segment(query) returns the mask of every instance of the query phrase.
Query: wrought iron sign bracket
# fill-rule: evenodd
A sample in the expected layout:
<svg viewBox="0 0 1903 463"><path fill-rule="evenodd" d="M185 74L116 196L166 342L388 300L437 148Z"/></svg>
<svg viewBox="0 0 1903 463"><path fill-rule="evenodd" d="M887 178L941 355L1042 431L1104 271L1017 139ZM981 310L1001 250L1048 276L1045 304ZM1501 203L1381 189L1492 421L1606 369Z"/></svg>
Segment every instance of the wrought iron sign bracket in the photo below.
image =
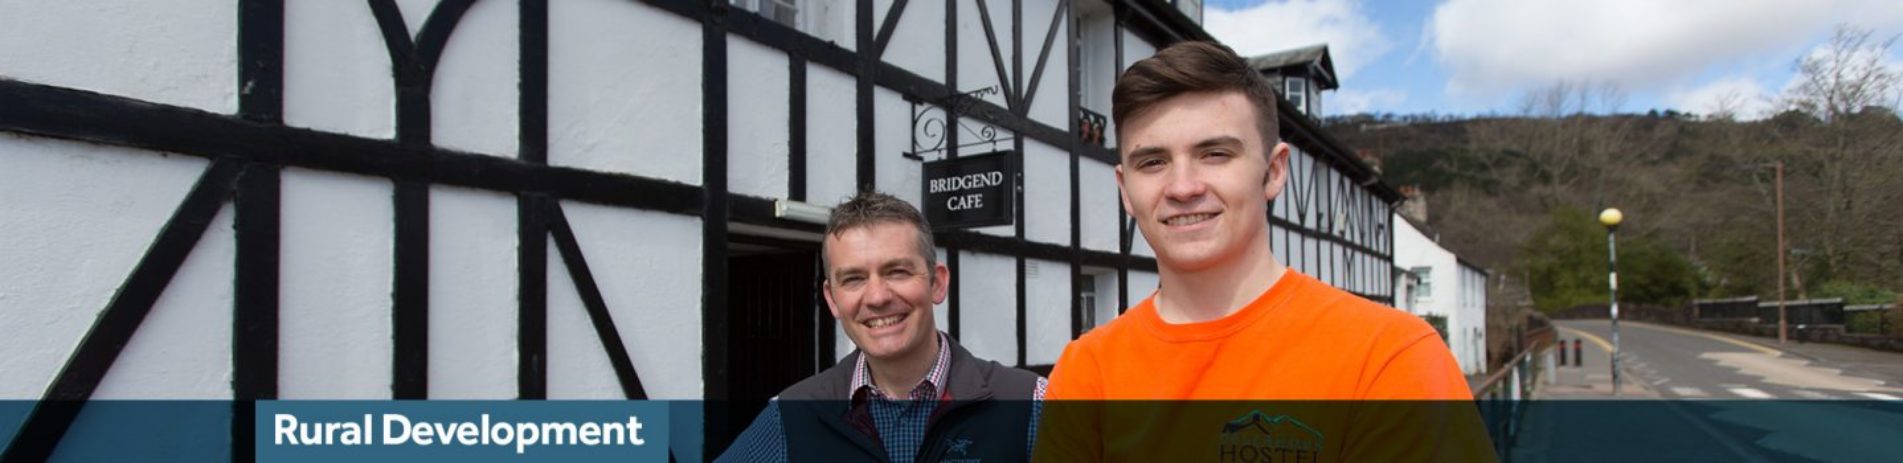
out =
<svg viewBox="0 0 1903 463"><path fill-rule="evenodd" d="M993 86L966 92L952 94L934 101L923 101L911 98L906 99L912 104L911 121L911 150L902 154L905 158L923 161L926 155L946 153L953 149L984 145L990 145L995 149L998 143L1012 141L1016 136L999 138L994 124L980 122L966 123L957 117L962 114L966 114L983 96L998 93L997 87ZM954 126L976 140L952 146L946 146Z"/></svg>

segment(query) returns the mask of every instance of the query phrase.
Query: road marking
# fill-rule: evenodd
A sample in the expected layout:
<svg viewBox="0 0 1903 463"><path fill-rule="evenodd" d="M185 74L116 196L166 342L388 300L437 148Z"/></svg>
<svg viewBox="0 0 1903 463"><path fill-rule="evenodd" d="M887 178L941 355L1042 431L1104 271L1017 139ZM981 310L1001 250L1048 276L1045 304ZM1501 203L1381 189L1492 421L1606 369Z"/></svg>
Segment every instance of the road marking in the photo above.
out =
<svg viewBox="0 0 1903 463"><path fill-rule="evenodd" d="M1859 392L1855 394L1874 399L1888 401L1894 401L1903 400L1903 398L1883 393L1869 392Z"/></svg>
<svg viewBox="0 0 1903 463"><path fill-rule="evenodd" d="M1561 330L1573 333L1576 336L1582 337L1598 346L1603 350L1610 352L1614 349L1611 343L1596 335L1580 330L1561 326Z"/></svg>
<svg viewBox="0 0 1903 463"><path fill-rule="evenodd" d="M1673 327L1634 322L1627 322L1631 325L1655 330L1675 332L1681 334L1703 337L1747 348L1773 356L1778 356L1783 354L1779 351L1762 345L1725 336L1699 331Z"/></svg>
<svg viewBox="0 0 1903 463"><path fill-rule="evenodd" d="M1775 397L1770 394L1753 388L1733 388L1728 390L1737 395L1754 399L1771 399Z"/></svg>
<svg viewBox="0 0 1903 463"><path fill-rule="evenodd" d="M1824 400L1828 400L1833 398L1832 396L1813 390L1799 389L1792 392L1807 399Z"/></svg>
<svg viewBox="0 0 1903 463"><path fill-rule="evenodd" d="M1695 387L1672 387L1671 392L1675 395L1685 397L1705 397L1709 395L1700 389Z"/></svg>

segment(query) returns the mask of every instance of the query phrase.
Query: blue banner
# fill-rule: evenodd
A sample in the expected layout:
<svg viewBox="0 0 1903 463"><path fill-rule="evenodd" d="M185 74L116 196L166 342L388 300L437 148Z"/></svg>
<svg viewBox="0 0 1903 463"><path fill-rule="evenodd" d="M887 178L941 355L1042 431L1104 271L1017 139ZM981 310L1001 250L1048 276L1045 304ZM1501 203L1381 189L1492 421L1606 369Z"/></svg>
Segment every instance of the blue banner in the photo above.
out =
<svg viewBox="0 0 1903 463"><path fill-rule="evenodd" d="M432 461L667 461L670 435L670 408L666 402L617 401L431 401L259 401L254 415L256 456L259 461L314 462L350 461L354 463Z"/></svg>

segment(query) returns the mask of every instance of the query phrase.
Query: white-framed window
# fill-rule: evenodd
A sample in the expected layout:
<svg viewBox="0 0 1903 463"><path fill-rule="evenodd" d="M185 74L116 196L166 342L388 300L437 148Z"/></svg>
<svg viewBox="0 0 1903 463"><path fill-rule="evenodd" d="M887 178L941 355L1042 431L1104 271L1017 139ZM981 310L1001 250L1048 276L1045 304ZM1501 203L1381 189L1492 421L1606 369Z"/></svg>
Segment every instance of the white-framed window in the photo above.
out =
<svg viewBox="0 0 1903 463"><path fill-rule="evenodd" d="M1081 318L1081 326L1085 332L1093 328L1098 324L1096 316L1098 301L1098 292L1096 286L1096 279L1093 275L1085 274L1079 282L1081 287L1078 295L1082 309Z"/></svg>
<svg viewBox="0 0 1903 463"><path fill-rule="evenodd" d="M804 30L800 21L800 0L730 0L731 4L756 13L766 18L787 26Z"/></svg>
<svg viewBox="0 0 1903 463"><path fill-rule="evenodd" d="M1292 105L1305 114L1309 114L1308 99L1309 101L1308 84L1307 79L1298 77L1287 77L1284 82L1284 96Z"/></svg>
<svg viewBox="0 0 1903 463"><path fill-rule="evenodd" d="M1418 298L1431 298L1433 292L1432 267L1421 266L1419 267L1412 267L1409 271L1416 276L1417 283L1414 289L1414 296Z"/></svg>

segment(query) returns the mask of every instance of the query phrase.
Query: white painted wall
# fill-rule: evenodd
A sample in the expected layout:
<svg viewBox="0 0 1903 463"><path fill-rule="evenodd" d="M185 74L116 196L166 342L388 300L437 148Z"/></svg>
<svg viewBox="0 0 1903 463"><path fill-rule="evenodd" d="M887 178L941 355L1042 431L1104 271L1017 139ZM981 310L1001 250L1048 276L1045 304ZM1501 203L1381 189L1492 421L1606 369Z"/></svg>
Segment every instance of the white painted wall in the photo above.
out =
<svg viewBox="0 0 1903 463"><path fill-rule="evenodd" d="M391 62L376 20L366 3L322 0L287 0L285 5L284 86L284 121L288 125L373 138L389 139L395 136L395 95Z"/></svg>
<svg viewBox="0 0 1903 463"><path fill-rule="evenodd" d="M129 149L0 134L0 159L5 159L5 181L0 181L0 236L7 237L0 251L0 282L0 343L0 392L0 399L38 399L154 238L208 164L204 159L173 155L165 157Z"/></svg>
<svg viewBox="0 0 1903 463"><path fill-rule="evenodd" d="M651 399L693 399L702 397L701 341L701 224L699 218L565 201L564 210L636 369ZM621 398L619 385L558 252L551 246L549 269L549 398Z"/></svg>
<svg viewBox="0 0 1903 463"><path fill-rule="evenodd" d="M1458 361L1468 373L1483 373L1486 367L1486 287L1487 277L1485 272L1462 264L1459 268L1461 295L1458 309L1459 329L1466 336L1460 346L1454 348Z"/></svg>
<svg viewBox="0 0 1903 463"><path fill-rule="evenodd" d="M1412 312L1421 315L1434 314L1447 316L1448 342L1464 372L1470 374L1483 373L1485 368L1484 339L1484 274L1477 285L1471 281L1470 271L1464 270L1453 253L1443 248L1408 222L1397 215L1392 218L1395 228L1395 244L1394 265L1403 269L1422 267L1431 268L1427 283L1432 286L1424 291L1418 287L1412 296L1414 306ZM1477 297L1472 292L1476 287L1481 290ZM1481 328L1478 336L1473 332L1476 327ZM1461 309L1464 305L1479 309Z"/></svg>
<svg viewBox="0 0 1903 463"><path fill-rule="evenodd" d="M919 0L910 2L903 12L893 32L882 60L922 77L936 81L943 81L946 74L945 63L945 0ZM875 2L874 28L880 27L892 6L892 2Z"/></svg>
<svg viewBox="0 0 1903 463"><path fill-rule="evenodd" d="M1056 35L1051 37L1050 49L1041 76L1037 78L1037 93L1031 96L1029 116L1034 120L1056 128L1067 129L1070 121L1069 100L1070 89L1069 76L1069 20L1060 18L1055 24ZM1038 60L1044 49L1045 39L1053 25L1052 18L1058 15L1068 16L1068 12L1059 12L1059 2L1055 0L1023 0L1023 30L1024 48L1021 56L1024 87L1023 92L1028 92L1033 79L1037 74Z"/></svg>
<svg viewBox="0 0 1903 463"><path fill-rule="evenodd" d="M1069 264L1053 261L1026 259L1026 361L1028 365L1053 365L1070 339L1072 286Z"/></svg>
<svg viewBox="0 0 1903 463"><path fill-rule="evenodd" d="M807 68L807 170L807 202L827 206L839 204L852 195L856 188L857 151L856 94L854 78L829 67L809 62Z"/></svg>
<svg viewBox="0 0 1903 463"><path fill-rule="evenodd" d="M957 0L959 4L957 37L958 43L958 87L955 91L968 92L994 86L998 91L985 95L983 99L1000 107L1008 107L1001 82L1014 82L1012 61L1015 54L1011 32L1011 5L1007 2L987 2L986 7L992 24L992 33L996 38L998 54L995 60L982 20L983 16L975 0ZM1001 81L998 64L1002 63L1004 77ZM1028 76L1031 68L1025 68L1024 73ZM1037 53L1035 48L1027 53Z"/></svg>
<svg viewBox="0 0 1903 463"><path fill-rule="evenodd" d="M194 0L163 2L126 2L106 0L79 0L50 2L10 1L0 4L0 43L9 44L0 48L0 78L76 88L219 113L235 113L237 106L236 38L237 12L232 2L220 0Z"/></svg>
<svg viewBox="0 0 1903 463"><path fill-rule="evenodd" d="M496 192L435 185L430 194L429 287L429 397L451 399L509 399L517 396L518 287L516 198Z"/></svg>
<svg viewBox="0 0 1903 463"><path fill-rule="evenodd" d="M228 203L217 215L116 360L92 398L106 400L198 399L211 400L232 398L231 351L233 287L235 248L232 208Z"/></svg>
<svg viewBox="0 0 1903 463"><path fill-rule="evenodd" d="M998 361L1007 365L1015 363L1017 354L1015 285L1016 271L1014 258L1004 256L960 251L960 268L955 270L963 281L960 285L961 344L977 357Z"/></svg>
<svg viewBox="0 0 1903 463"><path fill-rule="evenodd" d="M645 176L692 184L701 182L702 121L701 24L636 2L605 0L569 0L549 3L549 160L550 164Z"/></svg>
<svg viewBox="0 0 1903 463"><path fill-rule="evenodd" d="M519 6L511 2L477 1L465 12L447 42L434 74L431 99L432 141L435 145L456 150L513 158L518 156L519 132L518 86L519 82ZM412 2L401 2L405 21L416 31L429 12L410 8ZM429 0L431 7L437 2Z"/></svg>
<svg viewBox="0 0 1903 463"><path fill-rule="evenodd" d="M390 180L293 168L283 170L281 218L279 394L284 399L381 399L391 397L392 340L393 186Z"/></svg>
<svg viewBox="0 0 1903 463"><path fill-rule="evenodd" d="M1083 158L1079 162L1079 212L1081 245L1086 249L1107 252L1119 252L1119 230L1121 226L1119 216L1122 206L1113 166Z"/></svg>
<svg viewBox="0 0 1903 463"><path fill-rule="evenodd" d="M1130 280L1128 287L1128 299L1133 307L1144 299L1150 297L1157 289L1160 283L1158 275L1154 273L1143 271L1132 270L1127 273Z"/></svg>
<svg viewBox="0 0 1903 463"><path fill-rule="evenodd" d="M876 189L905 200L916 206L922 202L922 162L903 157L903 153L911 150L911 117L912 105L904 100L900 93L876 85L873 90L873 112L874 147L873 152L875 184ZM856 176L856 167L845 171L848 177ZM939 159L943 154L926 159Z"/></svg>
<svg viewBox="0 0 1903 463"><path fill-rule="evenodd" d="M729 76L727 84L730 107L744 109L727 111L729 138L728 183L731 192L765 198L783 198L787 196L788 178L790 88L789 81L789 60L786 53L737 36L728 36L727 42Z"/></svg>
<svg viewBox="0 0 1903 463"><path fill-rule="evenodd" d="M1024 205L1026 210L1023 215L1027 240L1069 247L1071 233L1069 154L1059 149L1034 141L1025 141L1022 191L1025 196Z"/></svg>

